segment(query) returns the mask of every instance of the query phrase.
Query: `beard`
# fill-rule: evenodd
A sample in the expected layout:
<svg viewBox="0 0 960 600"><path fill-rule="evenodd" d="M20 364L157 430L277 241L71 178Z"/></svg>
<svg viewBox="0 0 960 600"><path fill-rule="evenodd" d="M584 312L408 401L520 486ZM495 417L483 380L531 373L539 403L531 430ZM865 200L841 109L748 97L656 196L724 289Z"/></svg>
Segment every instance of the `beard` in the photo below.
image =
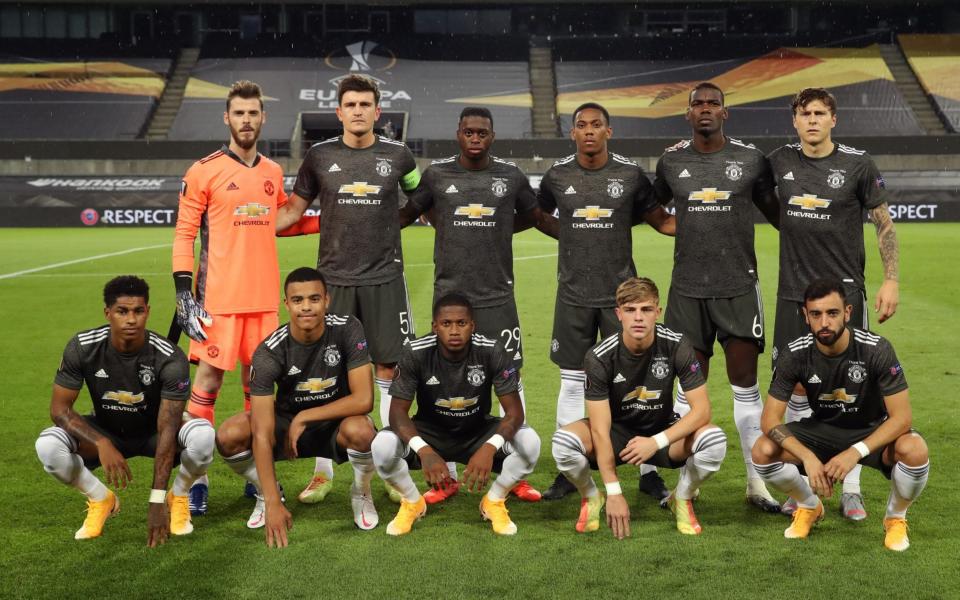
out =
<svg viewBox="0 0 960 600"><path fill-rule="evenodd" d="M835 331L828 328L824 328L816 332L815 336L818 342L819 342L825 346L830 347L834 345L843 333L843 327L839 331Z"/></svg>
<svg viewBox="0 0 960 600"><path fill-rule="evenodd" d="M240 131L230 127L231 136L233 141L241 148L244 150L249 150L255 146L259 137L260 128L255 128L252 130L253 136L249 140L245 140L240 137ZM249 133L245 131L244 133Z"/></svg>

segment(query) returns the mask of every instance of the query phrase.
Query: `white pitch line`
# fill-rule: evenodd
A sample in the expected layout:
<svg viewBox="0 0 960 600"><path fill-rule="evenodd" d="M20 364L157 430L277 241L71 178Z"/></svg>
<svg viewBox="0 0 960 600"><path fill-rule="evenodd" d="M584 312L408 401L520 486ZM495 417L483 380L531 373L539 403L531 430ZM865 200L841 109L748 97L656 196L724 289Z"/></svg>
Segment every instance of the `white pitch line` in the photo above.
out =
<svg viewBox="0 0 960 600"><path fill-rule="evenodd" d="M66 261L5 274L0 274L0 279L5 279L12 278L27 274L61 267L79 263L122 255L141 251L169 247L173 245L168 243L159 245L148 246L132 248L116 252L103 254Z"/></svg>

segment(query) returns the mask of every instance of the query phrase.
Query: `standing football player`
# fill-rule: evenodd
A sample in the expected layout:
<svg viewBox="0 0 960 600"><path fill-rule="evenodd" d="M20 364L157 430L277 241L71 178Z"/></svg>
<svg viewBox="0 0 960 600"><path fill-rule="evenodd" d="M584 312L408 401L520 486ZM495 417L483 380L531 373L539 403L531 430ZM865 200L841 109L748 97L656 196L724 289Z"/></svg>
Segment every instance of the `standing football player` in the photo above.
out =
<svg viewBox="0 0 960 600"><path fill-rule="evenodd" d="M793 124L800 139L799 143L783 146L768 155L778 187L781 209L779 281L772 358L774 368L787 343L806 333L807 327L803 313L803 293L808 283L819 277L834 277L843 283L847 302L853 306L851 326L865 330L869 328L864 273L865 257L862 215L865 209L875 225L884 277L873 305L879 322L883 323L896 312L899 299L899 250L895 228L888 211L888 193L883 179L872 159L863 151L832 141L832 131L837 123L837 103L831 92L820 88L808 88L799 92L792 101ZM856 466L844 479L840 510L847 519L860 520L867 518L860 486L860 466ZM809 415L808 397L799 385L788 404L786 416L788 423ZM795 504L789 499L783 512L791 513Z"/></svg>
<svg viewBox="0 0 960 600"><path fill-rule="evenodd" d="M558 284L550 358L560 369L561 384L557 404L557 427L563 427L582 418L584 411L584 381L583 360L586 353L598 340L619 331L614 293L619 283L637 274L632 255L632 225L642 219L665 235L674 235L675 219L656 202L651 185L642 168L634 162L608 150L607 144L612 135L608 111L597 103L586 103L574 110L571 135L578 152L556 162L541 179L539 201L544 213L559 212L558 237ZM641 470L640 489L662 502L669 492L654 468L646 464ZM547 500L560 499L575 489L564 476L559 475L543 496Z"/></svg>
<svg viewBox="0 0 960 600"><path fill-rule="evenodd" d="M757 378L758 355L764 348L764 317L754 245L754 205L776 226L779 222L779 208L769 164L764 155L753 146L725 136L722 128L728 116L721 88L707 82L696 85L690 93L686 118L692 129L692 138L668 148L657 164L654 188L658 202L665 205L674 201L677 220L673 271L664 325L683 334L692 343L706 379L715 340L720 342L725 355L727 374L733 393L734 417L747 474L746 500L764 511L780 513L780 508L754 470L750 452L760 433L761 398ZM689 408L681 387L677 391L677 410L682 416Z"/></svg>
<svg viewBox="0 0 960 600"><path fill-rule="evenodd" d="M147 516L149 547L164 543L169 534L186 535L193 531L187 497L191 484L206 472L213 459L214 430L206 420L185 415L184 408L190 389L189 364L183 352L160 335L145 329L150 310L148 284L136 276L120 276L109 281L103 289L104 312L108 325L78 333L67 343L54 383L49 413L55 425L42 431L36 442L36 451L45 471L61 482L77 489L87 497L87 516L74 539L100 537L105 521L120 510L120 498L90 471L102 465L107 483L120 491L133 479L127 459L134 456L154 457L154 472ZM84 383L90 393L94 412L83 417L73 408ZM180 466L170 493L166 492L170 473L179 456Z"/></svg>

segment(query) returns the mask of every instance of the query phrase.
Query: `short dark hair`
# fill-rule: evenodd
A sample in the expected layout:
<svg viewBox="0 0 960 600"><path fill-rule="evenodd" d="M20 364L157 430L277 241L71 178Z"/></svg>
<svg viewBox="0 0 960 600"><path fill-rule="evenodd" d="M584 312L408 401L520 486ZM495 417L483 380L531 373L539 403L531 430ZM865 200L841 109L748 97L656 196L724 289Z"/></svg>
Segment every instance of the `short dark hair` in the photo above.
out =
<svg viewBox="0 0 960 600"><path fill-rule="evenodd" d="M719 92L721 96L721 105L725 105L725 95L722 89L717 85L711 82L701 82L696 85L690 92L688 99L688 105L692 103L694 94L698 91L702 89L710 89L715 90Z"/></svg>
<svg viewBox="0 0 960 600"><path fill-rule="evenodd" d="M320 281L323 285L325 291L327 287L325 279L321 272L314 268L305 266L292 270L286 278L284 284L284 291L285 295L289 285L293 283Z"/></svg>
<svg viewBox="0 0 960 600"><path fill-rule="evenodd" d="M248 80L239 80L232 85L228 93L226 104L226 110L229 111L231 100L235 97L239 97L243 99L249 99L254 98L259 100L261 110L263 110L262 90L258 84Z"/></svg>
<svg viewBox="0 0 960 600"><path fill-rule="evenodd" d="M373 80L367 77L357 74L352 74L343 78L338 85L338 105L342 104L342 99L345 93L349 91L360 92L372 92L374 96L374 105L379 107L381 94L377 83Z"/></svg>
<svg viewBox="0 0 960 600"><path fill-rule="evenodd" d="M494 121L491 111L487 108L481 107L467 106L461 112L458 121L458 125L462 122L464 118L474 116L489 119L491 128L492 130Z"/></svg>
<svg viewBox="0 0 960 600"><path fill-rule="evenodd" d="M149 287L146 281L139 277L132 275L122 275L114 278L107 282L103 290L103 295L104 305L107 307L113 306L119 297L127 296L130 297L143 297L145 303L149 304Z"/></svg>
<svg viewBox="0 0 960 600"><path fill-rule="evenodd" d="M466 308L471 319L473 318L473 307L471 302L464 295L454 292L443 296L436 301L433 307L432 318L436 319L441 309L446 307L457 306L464 307Z"/></svg>
<svg viewBox="0 0 960 600"><path fill-rule="evenodd" d="M600 111L604 117L605 123L609 126L610 122L610 118L608 110L597 102L587 102L577 107L573 112L573 121L575 125L579 113L587 109L595 109Z"/></svg>
<svg viewBox="0 0 960 600"><path fill-rule="evenodd" d="M838 280L834 278L818 278L809 283L804 292L804 305L809 301L821 299L835 292L840 296L846 306L845 293L842 283Z"/></svg>
<svg viewBox="0 0 960 600"><path fill-rule="evenodd" d="M837 103L835 97L827 90L823 88L810 88L803 89L794 96L791 103L791 108L794 115L796 114L798 108L803 109L811 102L819 100L828 107L832 115L837 113Z"/></svg>

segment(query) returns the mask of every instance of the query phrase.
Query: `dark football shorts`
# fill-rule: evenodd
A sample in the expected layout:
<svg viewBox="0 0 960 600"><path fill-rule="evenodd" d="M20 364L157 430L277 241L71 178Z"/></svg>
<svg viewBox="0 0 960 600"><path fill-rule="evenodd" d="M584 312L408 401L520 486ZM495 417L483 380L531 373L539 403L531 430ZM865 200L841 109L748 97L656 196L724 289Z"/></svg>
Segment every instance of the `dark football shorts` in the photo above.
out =
<svg viewBox="0 0 960 600"><path fill-rule="evenodd" d="M803 313L803 302L782 299L778 297L776 307L774 342L774 347L771 354L772 366L775 370L777 357L789 343L800 337L807 335L810 331ZM865 290L857 288L846 291L846 302L853 306L849 326L865 330L869 330L869 324Z"/></svg>
<svg viewBox="0 0 960 600"><path fill-rule="evenodd" d="M558 298L556 299L553 332L550 351L550 359L562 369L582 370L585 355L598 341L598 332L601 339L621 330L621 326L613 307L594 308L569 305Z"/></svg>
<svg viewBox="0 0 960 600"><path fill-rule="evenodd" d="M673 419L662 428L655 431L638 431L617 422L612 422L610 434L616 465L625 464L619 455L630 440L636 436L651 437L664 430L679 420L680 416L675 413ZM669 457L669 445L659 450L649 459L643 463L659 467L675 469L684 466L686 461L675 461ZM595 457L590 459L590 465L593 470L599 470Z"/></svg>
<svg viewBox="0 0 960 600"><path fill-rule="evenodd" d="M82 416L89 425L111 441L115 448L121 453L124 458L129 458L137 456L150 457L155 457L159 434L155 432L148 435L138 436L121 436L105 429L98 423L94 414ZM94 456L89 458L83 456L84 464L88 469L92 470L100 466L99 456ZM180 463L180 451L184 448L179 443L179 436L178 434L177 450L174 455L174 467Z"/></svg>
<svg viewBox="0 0 960 600"><path fill-rule="evenodd" d="M436 424L421 420L413 420L419 436L429 445L447 462L466 464L481 446L497 432L501 419L493 416L487 416L482 425L473 431L451 434L448 429ZM508 456L507 449L510 445L506 444L494 454L492 471L497 473L501 471L504 459ZM421 466L418 454L407 447L405 459L410 468L419 470Z"/></svg>
<svg viewBox="0 0 960 600"><path fill-rule="evenodd" d="M327 312L332 314L353 315L362 322L372 361L377 364L392 364L398 362L405 343L414 339L413 317L410 307L405 278L401 276L391 281L380 285L364 286L337 286L332 284L327 286L330 301Z"/></svg>
<svg viewBox="0 0 960 600"><path fill-rule="evenodd" d="M505 350L513 360L513 364L519 369L523 366L521 331L515 300L512 296L507 302L501 305L491 307L473 308L474 320L476 324L476 332L486 337L500 341L503 345Z"/></svg>
<svg viewBox="0 0 960 600"><path fill-rule="evenodd" d="M878 426L860 429L847 429L838 427L807 417L795 422L785 424L802 444L814 452L820 461L825 464L833 457L868 437ZM874 468L882 472L888 480L891 476L893 465L885 465L882 460L884 447L873 452L859 461L860 464Z"/></svg>
<svg viewBox="0 0 960 600"><path fill-rule="evenodd" d="M762 352L765 344L764 333L764 313L759 283L755 282L756 288L745 294L729 298L694 298L675 293L672 287L669 294L664 323L668 328L684 334L690 341L696 350L709 357L713 354L714 340L718 340L723 347L730 338L739 338L754 342Z"/></svg>
<svg viewBox="0 0 960 600"><path fill-rule="evenodd" d="M342 419L310 423L297 441L297 452L299 458L314 457L323 457L333 459L338 465L348 460L347 449L339 445L336 441ZM275 442L273 450L274 460L288 459L286 448L288 432L294 415L283 413L276 413L274 430Z"/></svg>

